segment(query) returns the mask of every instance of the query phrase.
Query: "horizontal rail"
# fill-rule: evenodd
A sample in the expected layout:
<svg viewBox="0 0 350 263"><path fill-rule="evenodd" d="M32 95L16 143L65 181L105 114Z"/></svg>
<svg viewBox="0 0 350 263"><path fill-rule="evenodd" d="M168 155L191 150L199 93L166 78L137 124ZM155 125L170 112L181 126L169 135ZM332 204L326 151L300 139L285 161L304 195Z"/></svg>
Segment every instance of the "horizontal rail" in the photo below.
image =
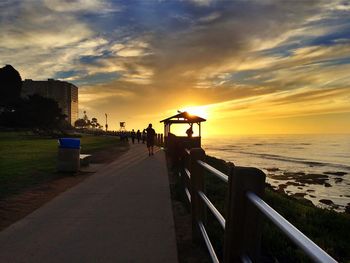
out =
<svg viewBox="0 0 350 263"><path fill-rule="evenodd" d="M190 154L190 150L189 149L185 149L185 151L189 156Z"/></svg>
<svg viewBox="0 0 350 263"><path fill-rule="evenodd" d="M187 187L185 187L185 192L189 202L191 203L191 195Z"/></svg>
<svg viewBox="0 0 350 263"><path fill-rule="evenodd" d="M219 261L216 254L211 242L208 235L202 222L200 222L202 221L198 222L198 225L204 240L208 250L213 263L219 263Z"/></svg>
<svg viewBox="0 0 350 263"><path fill-rule="evenodd" d="M318 246L311 240L295 227L272 208L259 197L255 194L251 192L247 192L247 197L264 215L274 223L277 227L312 259L317 262L329 263L338 262L334 259Z"/></svg>
<svg viewBox="0 0 350 263"><path fill-rule="evenodd" d="M196 161L203 167L207 170L214 174L216 176L223 181L227 183L228 181L228 176L220 171L216 169L208 164L200 160Z"/></svg>
<svg viewBox="0 0 350 263"><path fill-rule="evenodd" d="M252 263L251 259L246 255L242 256L241 255L241 259L242 263Z"/></svg>
<svg viewBox="0 0 350 263"><path fill-rule="evenodd" d="M219 222L223 229L225 229L225 224L226 222L224 218L221 214L216 208L202 191L199 191L198 193L201 198Z"/></svg>
<svg viewBox="0 0 350 263"><path fill-rule="evenodd" d="M191 175L190 171L186 168L184 169L186 176L187 174L188 179L191 179Z"/></svg>

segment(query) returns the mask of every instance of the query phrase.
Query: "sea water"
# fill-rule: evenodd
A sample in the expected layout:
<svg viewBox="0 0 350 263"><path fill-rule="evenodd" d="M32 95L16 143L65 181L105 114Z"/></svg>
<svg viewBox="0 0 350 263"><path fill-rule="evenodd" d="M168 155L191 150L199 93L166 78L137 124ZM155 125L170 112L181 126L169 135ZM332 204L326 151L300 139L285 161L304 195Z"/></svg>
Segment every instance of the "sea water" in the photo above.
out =
<svg viewBox="0 0 350 263"><path fill-rule="evenodd" d="M243 136L230 136L207 138L202 138L202 145L206 152L206 154L232 162L237 166L249 166L258 168L262 170L266 173L267 177L266 181L275 188L288 194L308 199L314 204L318 206L334 209L338 211L344 211L346 206L350 204L350 135L335 135L265 135ZM310 180L302 181L303 177L309 179L311 175L312 178L321 178L321 180Z"/></svg>

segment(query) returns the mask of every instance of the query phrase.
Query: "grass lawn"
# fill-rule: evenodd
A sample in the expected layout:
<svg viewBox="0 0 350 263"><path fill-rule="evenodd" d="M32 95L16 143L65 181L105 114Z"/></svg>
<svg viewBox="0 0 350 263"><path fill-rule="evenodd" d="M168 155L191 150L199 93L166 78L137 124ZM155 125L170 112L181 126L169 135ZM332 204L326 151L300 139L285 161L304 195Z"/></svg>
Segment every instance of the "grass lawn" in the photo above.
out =
<svg viewBox="0 0 350 263"><path fill-rule="evenodd" d="M31 186L62 176L56 172L56 164L58 143L57 139L45 138L27 133L23 132L0 132L0 198L3 198ZM91 153L108 148L121 146L121 150L125 148L125 143L121 143L117 137L93 136L85 135L80 138L81 142L81 153Z"/></svg>

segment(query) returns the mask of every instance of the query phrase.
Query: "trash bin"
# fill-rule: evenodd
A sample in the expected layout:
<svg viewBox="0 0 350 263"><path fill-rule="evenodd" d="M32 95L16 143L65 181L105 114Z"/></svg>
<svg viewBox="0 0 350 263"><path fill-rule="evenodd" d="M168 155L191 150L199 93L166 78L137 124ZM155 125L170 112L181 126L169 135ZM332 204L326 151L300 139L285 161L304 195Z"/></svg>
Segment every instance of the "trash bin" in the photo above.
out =
<svg viewBox="0 0 350 263"><path fill-rule="evenodd" d="M68 138L60 138L58 141L59 144L58 153L57 170L60 172L75 172L79 171L80 167L80 139Z"/></svg>

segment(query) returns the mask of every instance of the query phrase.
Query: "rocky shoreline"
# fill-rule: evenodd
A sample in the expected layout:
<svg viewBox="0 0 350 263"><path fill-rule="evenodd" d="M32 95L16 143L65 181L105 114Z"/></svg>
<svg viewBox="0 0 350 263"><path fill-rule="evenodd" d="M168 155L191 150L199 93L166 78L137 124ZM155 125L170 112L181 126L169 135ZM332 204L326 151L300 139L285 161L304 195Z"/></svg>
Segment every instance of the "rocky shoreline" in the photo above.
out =
<svg viewBox="0 0 350 263"><path fill-rule="evenodd" d="M348 174L348 173L341 171L328 171L321 173L315 173L295 172L283 171L278 168L272 167L274 168L266 168L264 169L267 175L269 183L276 191L295 197L297 199L302 199L311 204L340 212L350 213L350 201L346 204L342 205L337 204L330 198L321 198L317 199L316 190L312 189L306 189L311 187L309 186L318 187L330 188L334 185L331 184L338 184L343 182L344 180L342 177ZM350 198L350 195L341 195L340 193L339 197L344 198ZM304 192L298 192L298 190L303 191Z"/></svg>

